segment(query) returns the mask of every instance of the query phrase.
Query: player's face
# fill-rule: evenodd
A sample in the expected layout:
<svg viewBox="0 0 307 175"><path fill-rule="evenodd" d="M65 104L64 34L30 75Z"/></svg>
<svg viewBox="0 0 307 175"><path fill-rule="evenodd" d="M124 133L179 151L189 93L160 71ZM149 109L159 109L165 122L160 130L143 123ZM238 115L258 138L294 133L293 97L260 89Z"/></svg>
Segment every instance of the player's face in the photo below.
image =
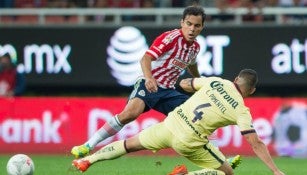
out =
<svg viewBox="0 0 307 175"><path fill-rule="evenodd" d="M184 37L188 42L193 42L198 35L199 35L203 28L202 20L202 16L199 16L189 15L184 18L186 19L181 20L181 26Z"/></svg>

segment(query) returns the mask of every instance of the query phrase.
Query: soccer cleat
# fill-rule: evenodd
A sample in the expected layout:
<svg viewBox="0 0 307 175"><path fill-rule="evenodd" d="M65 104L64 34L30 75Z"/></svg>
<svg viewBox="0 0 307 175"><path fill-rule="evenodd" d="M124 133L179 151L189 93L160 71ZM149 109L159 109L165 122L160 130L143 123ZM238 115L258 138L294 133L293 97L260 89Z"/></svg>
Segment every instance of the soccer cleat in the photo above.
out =
<svg viewBox="0 0 307 175"><path fill-rule="evenodd" d="M71 151L71 154L75 156L75 158L80 158L84 157L90 153L90 147L87 145L81 145L79 146L74 146Z"/></svg>
<svg viewBox="0 0 307 175"><path fill-rule="evenodd" d="M227 160L230 165L232 168L233 169L235 169L237 166L238 168L238 166L242 161L241 156L240 155L236 155L235 157L228 158Z"/></svg>
<svg viewBox="0 0 307 175"><path fill-rule="evenodd" d="M175 167L172 172L171 172L167 175L183 175L188 173L187 168L185 165L179 165L175 166Z"/></svg>
<svg viewBox="0 0 307 175"><path fill-rule="evenodd" d="M83 173L84 172L89 168L91 164L90 163L88 160L76 159L72 161L72 166L73 166L81 172Z"/></svg>

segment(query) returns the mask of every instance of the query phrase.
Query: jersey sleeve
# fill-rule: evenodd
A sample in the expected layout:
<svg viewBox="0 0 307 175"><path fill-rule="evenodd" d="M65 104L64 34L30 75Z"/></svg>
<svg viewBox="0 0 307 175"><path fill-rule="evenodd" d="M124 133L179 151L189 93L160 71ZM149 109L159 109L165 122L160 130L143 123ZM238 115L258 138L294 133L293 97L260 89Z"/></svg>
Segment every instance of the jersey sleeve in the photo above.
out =
<svg viewBox="0 0 307 175"><path fill-rule="evenodd" d="M219 77L201 77L199 78L193 78L191 84L192 88L196 91L197 91L203 87L203 86L208 85L213 81L223 81L223 79Z"/></svg>
<svg viewBox="0 0 307 175"><path fill-rule="evenodd" d="M200 77L202 78L193 78L191 82L191 85L194 90L197 91L206 84L207 81L205 80L208 78L204 77Z"/></svg>
<svg viewBox="0 0 307 175"><path fill-rule="evenodd" d="M253 132L255 132L255 130L252 123L252 118L248 108L246 107L243 112L242 112L240 116L238 116L237 120L237 124L239 128L242 135L247 134Z"/></svg>
<svg viewBox="0 0 307 175"><path fill-rule="evenodd" d="M153 60L157 60L159 57L172 48L175 42L174 41L168 34L170 32L167 32L163 33L155 39L151 46L150 47L145 53L150 55L155 59Z"/></svg>

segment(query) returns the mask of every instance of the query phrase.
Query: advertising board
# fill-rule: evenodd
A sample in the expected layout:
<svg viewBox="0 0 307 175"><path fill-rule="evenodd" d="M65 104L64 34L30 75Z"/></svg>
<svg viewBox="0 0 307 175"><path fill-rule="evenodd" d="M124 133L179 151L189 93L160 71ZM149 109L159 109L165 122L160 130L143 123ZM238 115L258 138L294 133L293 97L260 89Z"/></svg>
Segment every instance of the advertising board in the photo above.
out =
<svg viewBox="0 0 307 175"><path fill-rule="evenodd" d="M169 28L158 28L123 26L118 28L106 27L65 27L61 28L55 27L4 27L0 28L0 54L9 53L17 65L18 71L26 74L28 86L33 87L37 86L78 87L130 87L141 73L139 61L146 50L152 42L161 32L169 30ZM252 68L258 71L260 79L259 85L262 87L267 86L271 87L286 86L294 87L299 86L307 86L307 26L272 26L250 27L246 26L226 27L206 27L197 39L202 47L197 60L200 72L203 76L220 76L229 79L234 78L234 74L243 68Z"/></svg>
<svg viewBox="0 0 307 175"><path fill-rule="evenodd" d="M69 154L71 148L76 145L82 144L93 135L95 131L101 127L109 118L113 117L122 110L126 102L126 98L116 98L110 97L106 98L70 97L25 97L21 98L0 98L0 153L24 152L27 153L56 153ZM307 98L248 98L244 101L250 109L253 119L253 124L259 136L269 148L270 152L274 155L284 156L303 157L307 157ZM209 138L227 155L237 154L246 155L254 155L250 146L244 139L236 126L228 126L218 130ZM101 142L97 148L117 140L126 139L138 133L142 130L150 126L163 120L165 116L160 113L154 111L150 111L143 114L136 120L127 125L116 135Z"/></svg>

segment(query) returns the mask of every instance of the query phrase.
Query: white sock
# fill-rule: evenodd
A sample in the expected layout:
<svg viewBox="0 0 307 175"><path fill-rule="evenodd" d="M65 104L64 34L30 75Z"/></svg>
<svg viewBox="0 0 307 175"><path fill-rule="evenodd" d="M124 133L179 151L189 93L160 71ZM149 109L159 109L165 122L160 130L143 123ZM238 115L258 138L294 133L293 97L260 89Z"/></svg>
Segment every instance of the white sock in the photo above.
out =
<svg viewBox="0 0 307 175"><path fill-rule="evenodd" d="M116 116L107 121L99 130L97 130L94 134L85 144L89 146L91 150L95 148L96 145L105 139L116 134L117 133L122 129L124 125L120 123L118 119L118 115L116 115Z"/></svg>

